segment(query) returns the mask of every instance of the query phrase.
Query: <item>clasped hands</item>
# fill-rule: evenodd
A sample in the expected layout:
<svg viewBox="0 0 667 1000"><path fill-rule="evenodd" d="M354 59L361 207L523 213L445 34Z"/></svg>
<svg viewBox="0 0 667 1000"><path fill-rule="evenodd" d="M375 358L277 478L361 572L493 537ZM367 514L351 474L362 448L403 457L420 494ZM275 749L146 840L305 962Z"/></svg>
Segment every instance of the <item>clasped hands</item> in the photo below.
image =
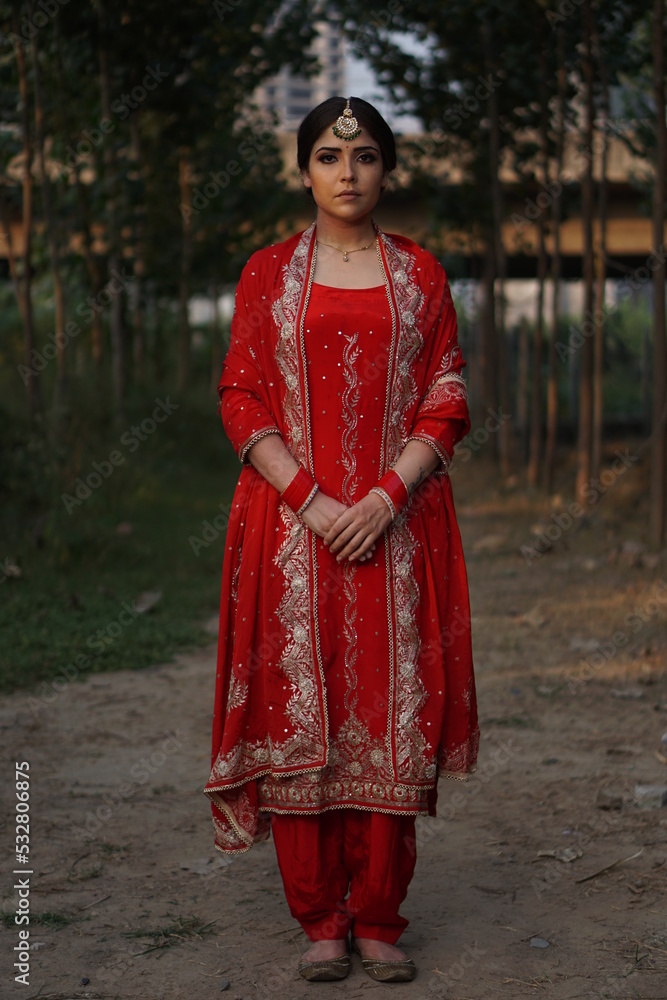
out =
<svg viewBox="0 0 667 1000"><path fill-rule="evenodd" d="M392 521L392 516L387 504L378 494L370 492L356 503L349 507L334 498L323 493L320 488L301 515L302 522L322 539L340 563L343 559L363 561L372 557L376 541Z"/></svg>

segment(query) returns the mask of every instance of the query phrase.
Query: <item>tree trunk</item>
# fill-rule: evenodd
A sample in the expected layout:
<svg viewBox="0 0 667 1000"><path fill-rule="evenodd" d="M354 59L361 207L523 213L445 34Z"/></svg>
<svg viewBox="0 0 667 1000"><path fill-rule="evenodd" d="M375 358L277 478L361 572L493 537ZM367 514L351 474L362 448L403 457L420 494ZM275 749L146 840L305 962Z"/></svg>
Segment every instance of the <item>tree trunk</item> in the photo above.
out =
<svg viewBox="0 0 667 1000"><path fill-rule="evenodd" d="M537 271L538 287L536 320L533 357L533 368L530 433L530 455L528 469L528 484L532 487L537 486L539 480L542 445L542 362L544 331L544 292L548 265L544 214L540 213L538 224L538 250ZM540 94L540 151L539 155L541 179L546 191L548 187L548 96L544 79L540 74L539 90ZM543 15L541 10L538 14L538 46L542 51L543 43Z"/></svg>
<svg viewBox="0 0 667 1000"><path fill-rule="evenodd" d="M42 408L42 397L38 371L33 368L34 334L32 303L32 231L33 227L32 196L32 165L33 151L30 124L30 111L27 73L24 50L21 44L15 46L21 103L23 156L22 210L23 235L24 239L20 299L20 311L23 323L26 366L28 371L24 380L26 385L29 416L32 421ZM13 25L15 34L20 35L19 14L19 6L15 5L13 13Z"/></svg>
<svg viewBox="0 0 667 1000"><path fill-rule="evenodd" d="M495 270L498 288L494 287L495 329L498 397L503 413L510 413L509 371L505 324L505 308L506 254L502 237L503 207L503 195L500 177L500 123L498 94L495 88L489 98L490 136L489 146L493 212L493 231ZM511 473L511 422L504 419L498 433L498 447L501 473L506 479ZM487 68L492 72L497 73L491 30L486 21L487 43Z"/></svg>
<svg viewBox="0 0 667 1000"><path fill-rule="evenodd" d="M192 232L191 211L192 193L191 170L189 151L182 148L179 157L179 182L182 223L181 267L179 293L179 387L182 391L189 384L190 370L191 336L189 321L188 306L190 291L190 279L192 248Z"/></svg>
<svg viewBox="0 0 667 1000"><path fill-rule="evenodd" d="M528 412L528 391L530 356L529 331L529 325L526 317L521 317L518 328L518 345L516 411L516 429L519 439L521 459L524 462L527 451L529 425Z"/></svg>
<svg viewBox="0 0 667 1000"><path fill-rule="evenodd" d="M584 144L589 153L581 185L582 199L583 255L582 264L584 287L584 309L583 322L587 327L593 319L594 300L593 201L593 96L592 21L591 0L584 0L583 14L584 54L582 61L582 73L584 84L585 127ZM579 387L576 493L579 502L587 502L587 486L590 482L592 470L592 429L593 407L592 379L593 367L593 341L590 336L585 336L581 351Z"/></svg>
<svg viewBox="0 0 667 1000"><path fill-rule="evenodd" d="M113 137L106 136L103 151L106 194L108 258L108 278L110 288L114 288L121 271L120 233L118 216L119 210L118 170ZM126 357L125 330L123 312L123 290L122 285L113 292L111 303L110 326L111 340L113 397L117 417L122 415L126 388ZM104 116L112 120L109 39L109 14L104 0L97 0L99 29L99 63L102 111Z"/></svg>
<svg viewBox="0 0 667 1000"><path fill-rule="evenodd" d="M496 272L495 257L492 234L489 233L483 259L481 279L482 298L478 363L479 376L478 381L480 388L475 423L483 423L489 408L496 408L498 401L496 376L497 366L497 336L495 310L495 276ZM494 454L497 454L497 444L494 436Z"/></svg>
<svg viewBox="0 0 667 1000"><path fill-rule="evenodd" d="M650 522L652 539L657 546L663 545L665 530L665 452L667 444L667 352L665 322L665 284L667 277L667 269L663 255L659 254L660 262L653 273L653 317L654 339L653 364L653 427L651 444L650 495ZM665 0L654 0L653 35L653 86L655 113L656 163L653 196L653 244L656 252L664 245L664 236L667 159L667 130L665 122L665 83L664 32Z"/></svg>
<svg viewBox="0 0 667 1000"><path fill-rule="evenodd" d="M55 309L55 342L57 349L57 373L54 400L56 409L64 403L66 392L66 367L65 308L63 287L61 277L56 218L53 208L51 182L46 170L44 152L44 110L42 97L41 72L37 42L39 32L33 31L31 38L31 48L33 67L34 94L35 136L37 159L39 168L43 207L52 272ZM27 0L28 17L32 23L34 10L32 0Z"/></svg>
<svg viewBox="0 0 667 1000"><path fill-rule="evenodd" d="M219 303L219 289L217 279L214 277L211 289L211 293L213 310L211 328L211 390L213 395L217 397L217 391L220 379L222 366L222 350L223 350Z"/></svg>
<svg viewBox="0 0 667 1000"><path fill-rule="evenodd" d="M557 65L558 91L556 117L556 181L558 194L552 199L553 243L553 252L551 266L553 289L551 336L549 348L549 369L547 393L547 423L544 468L544 483L547 490L552 490L558 430L558 391L560 364L557 352L560 318L560 285L562 265L561 255L562 185L561 177L563 172L567 75L565 63L565 40L563 27L559 24L557 30Z"/></svg>
<svg viewBox="0 0 667 1000"><path fill-rule="evenodd" d="M86 187L81 181L79 166L77 163L74 167L82 231L84 254L89 281L93 299L97 300L100 292L104 286L102 270L99 260L93 252L93 245L88 194ZM101 317L101 308L93 308L93 315L91 321L91 354L99 377L103 359L103 343Z"/></svg>
<svg viewBox="0 0 667 1000"><path fill-rule="evenodd" d="M608 143L609 108L609 85L604 54L595 22L593 26L597 61L600 70L601 90L601 102L600 107L604 139L602 147L598 204L598 242L595 255L596 283L596 300L593 369L593 419L591 469L594 477L599 477L602 463L604 411L603 388L605 321L605 300L607 257Z"/></svg>
<svg viewBox="0 0 667 1000"><path fill-rule="evenodd" d="M144 197L139 199L135 209L134 220L135 227L134 238L133 328L133 354L135 379L140 383L145 379L146 340L144 300L144 277L146 272L145 217L146 166L143 154L143 146L141 138L140 111L137 111L130 121L133 155L137 169L144 182Z"/></svg>
<svg viewBox="0 0 667 1000"><path fill-rule="evenodd" d="M100 262L93 252L93 247L89 205L86 188L81 180L79 162L75 161L73 168L77 197L80 210L80 220L85 262L93 299L96 299L103 286L103 278ZM62 83L65 76L65 70L62 59L61 30L60 19L54 18L54 42L59 92L59 109L62 121L61 129L64 135L69 135L72 148L76 146L78 136L75 133L68 110L67 100L63 93ZM100 309L94 309L91 321L91 353L99 379L103 357L102 340L102 330Z"/></svg>

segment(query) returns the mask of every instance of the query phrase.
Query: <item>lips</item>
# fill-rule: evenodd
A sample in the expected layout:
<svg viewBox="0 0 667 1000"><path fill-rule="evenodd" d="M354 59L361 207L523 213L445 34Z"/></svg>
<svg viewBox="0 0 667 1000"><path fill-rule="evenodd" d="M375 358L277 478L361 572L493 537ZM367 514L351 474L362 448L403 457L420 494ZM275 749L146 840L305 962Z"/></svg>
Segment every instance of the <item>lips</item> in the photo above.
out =
<svg viewBox="0 0 667 1000"><path fill-rule="evenodd" d="M350 190L348 191L344 191L339 193L336 197L346 197L350 198L355 197L359 197L359 193L355 191Z"/></svg>

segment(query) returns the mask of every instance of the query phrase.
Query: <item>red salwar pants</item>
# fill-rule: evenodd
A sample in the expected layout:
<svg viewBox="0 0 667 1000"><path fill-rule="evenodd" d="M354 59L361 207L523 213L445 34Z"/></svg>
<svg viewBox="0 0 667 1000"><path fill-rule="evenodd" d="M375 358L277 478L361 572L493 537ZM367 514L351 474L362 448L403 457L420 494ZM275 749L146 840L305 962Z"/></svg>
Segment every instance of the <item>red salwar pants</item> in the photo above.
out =
<svg viewBox="0 0 667 1000"><path fill-rule="evenodd" d="M292 916L299 922L310 940L345 938L350 930L355 938L368 938L394 944L409 923L397 912L406 895L416 862L415 817L344 808L314 815L272 814L272 833L287 900Z"/></svg>

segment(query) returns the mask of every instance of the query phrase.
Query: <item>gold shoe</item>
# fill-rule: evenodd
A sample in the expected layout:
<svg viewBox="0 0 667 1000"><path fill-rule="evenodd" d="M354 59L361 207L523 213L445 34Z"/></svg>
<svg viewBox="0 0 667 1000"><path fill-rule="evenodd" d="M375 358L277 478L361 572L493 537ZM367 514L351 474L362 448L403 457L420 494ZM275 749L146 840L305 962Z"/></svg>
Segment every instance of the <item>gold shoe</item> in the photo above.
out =
<svg viewBox="0 0 667 1000"><path fill-rule="evenodd" d="M382 982L409 982L416 976L416 967L412 959L403 959L396 961L364 958L354 938L353 943L354 950L362 957L362 965L367 974L374 980Z"/></svg>
<svg viewBox="0 0 667 1000"><path fill-rule="evenodd" d="M313 962L299 962L298 971L301 976L307 980L312 981L334 981L346 978L350 970L351 965L349 955L347 954L333 959Z"/></svg>

